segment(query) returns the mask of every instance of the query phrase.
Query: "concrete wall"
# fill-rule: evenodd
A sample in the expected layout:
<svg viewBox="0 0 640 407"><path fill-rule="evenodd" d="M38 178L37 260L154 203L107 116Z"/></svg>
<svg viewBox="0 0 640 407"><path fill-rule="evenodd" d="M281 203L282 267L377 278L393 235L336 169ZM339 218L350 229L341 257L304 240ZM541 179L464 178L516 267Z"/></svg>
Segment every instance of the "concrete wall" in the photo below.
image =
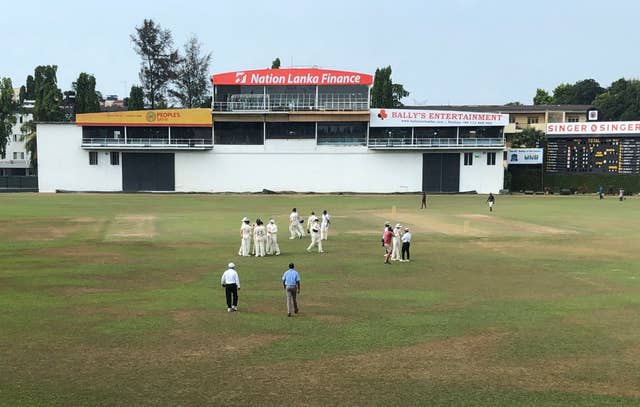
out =
<svg viewBox="0 0 640 407"><path fill-rule="evenodd" d="M488 194L489 192L498 193L500 189L503 189L504 170L503 161L503 151L494 151L496 154L496 165L487 165L487 153L492 151L480 151L471 152L473 155L473 162L471 166L464 166L464 153L460 153L460 191L462 192L475 190L479 193L483 193Z"/></svg>
<svg viewBox="0 0 640 407"><path fill-rule="evenodd" d="M395 192L418 191L422 189L422 154L407 152L381 152L371 151L362 146L315 146L315 140L289 142L282 140L267 140L266 146L215 146L213 151L205 153L183 152L176 153L175 159L176 173L176 190L184 192L195 191L217 192L222 191L239 192L269 190L281 191L348 192Z"/></svg>
<svg viewBox="0 0 640 407"><path fill-rule="evenodd" d="M82 128L73 124L37 124L38 140L38 179L40 192L53 192L57 190L90 191L122 191L122 159L117 167L110 164L109 152L103 151L98 151L98 165L89 165L89 151L81 148L82 138Z"/></svg>
<svg viewBox="0 0 640 407"><path fill-rule="evenodd" d="M343 192L382 193L420 191L422 187L422 152L401 151L375 151L363 146L317 146L314 140L267 140L266 144L254 146L218 145L209 151L191 151L175 152L175 184L177 192L256 192L266 189L278 191L319 192ZM110 165L109 151L98 151L98 165L89 165L89 151L81 148L82 128L71 124L38 124L39 192L54 192L58 190L89 191L122 191L122 158L117 166ZM502 151L496 151L496 166L486 166L486 152L480 151L471 166L464 166L464 154L460 154L460 191L476 190L480 193L497 192L502 188L503 180Z"/></svg>

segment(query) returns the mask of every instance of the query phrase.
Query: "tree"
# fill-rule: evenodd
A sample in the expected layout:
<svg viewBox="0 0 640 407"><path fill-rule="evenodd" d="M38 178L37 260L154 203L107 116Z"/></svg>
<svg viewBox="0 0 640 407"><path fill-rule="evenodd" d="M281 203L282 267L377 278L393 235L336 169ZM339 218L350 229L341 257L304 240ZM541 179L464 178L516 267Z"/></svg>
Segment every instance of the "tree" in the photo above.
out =
<svg viewBox="0 0 640 407"><path fill-rule="evenodd" d="M179 60L178 52L173 47L172 33L168 30L164 30L152 20L145 19L140 27L135 28L136 32L129 37L134 45L134 50L142 58L139 77L147 99L152 109L166 101L165 94L168 85L171 80L175 79L176 75L175 71Z"/></svg>
<svg viewBox="0 0 640 407"><path fill-rule="evenodd" d="M409 95L410 93L404 89L403 84L393 84L391 77L392 70L390 65L386 67L376 69L374 77L374 83L371 90L371 107L376 108L390 108L403 106L401 99Z"/></svg>
<svg viewBox="0 0 640 407"><path fill-rule="evenodd" d="M597 96L605 92L605 89L600 86L598 82L593 79L587 79L577 82L572 85L565 83L558 85L554 90L553 100L555 104L577 104L588 105L593 103Z"/></svg>
<svg viewBox="0 0 640 407"><path fill-rule="evenodd" d="M601 117L606 120L617 120L621 121L634 120L640 120L640 80L628 80L621 78L610 85L606 92L598 95L594 100L593 104L600 112Z"/></svg>
<svg viewBox="0 0 640 407"><path fill-rule="evenodd" d="M536 105L549 105L553 103L553 99L551 95L546 91L543 89L539 88L536 90L536 94L533 99L533 104Z"/></svg>
<svg viewBox="0 0 640 407"><path fill-rule="evenodd" d="M545 139L545 134L541 131L534 128L525 128L522 132L514 134L512 140L512 147L519 148L532 148L539 147Z"/></svg>
<svg viewBox="0 0 640 407"><path fill-rule="evenodd" d="M5 158L7 144L10 139L13 125L16 123L15 112L16 105L13 101L13 86L10 78L2 78L0 81L0 158Z"/></svg>
<svg viewBox="0 0 640 407"><path fill-rule="evenodd" d="M35 83L34 78L32 75L28 75L26 79L25 91L25 99L28 100L34 100L35 98Z"/></svg>
<svg viewBox="0 0 640 407"><path fill-rule="evenodd" d="M34 77L34 94L35 104L33 114L35 121L60 121L63 117L63 113L60 108L62 97L62 92L57 86L57 80L56 75L57 69L57 65L36 66Z"/></svg>
<svg viewBox="0 0 640 407"><path fill-rule="evenodd" d="M132 86L130 91L130 95L128 99L127 108L129 110L143 110L145 106L144 105L144 92L142 87L136 86Z"/></svg>
<svg viewBox="0 0 640 407"><path fill-rule="evenodd" d="M34 121L28 121L21 126L22 138L25 142L25 148L29 155L30 159L30 167L33 174L37 174L37 141L36 126Z"/></svg>
<svg viewBox="0 0 640 407"><path fill-rule="evenodd" d="M553 92L553 104L572 104L573 96L573 92L572 85L566 83L562 83L555 88Z"/></svg>
<svg viewBox="0 0 640 407"><path fill-rule="evenodd" d="M192 36L184 46L184 55L180 60L177 67L176 76L174 83L175 89L170 89L169 94L180 102L181 106L189 108L197 107L201 105L209 92L210 86L210 81L208 75L211 58L211 53L201 55L201 46L196 36Z"/></svg>
<svg viewBox="0 0 640 407"><path fill-rule="evenodd" d="M271 69L279 69L281 65L281 63L279 57L278 57L272 61Z"/></svg>
<svg viewBox="0 0 640 407"><path fill-rule="evenodd" d="M100 112L100 95L95 89L96 83L95 76L83 72L80 73L78 78L72 85L75 92L75 114L81 113Z"/></svg>

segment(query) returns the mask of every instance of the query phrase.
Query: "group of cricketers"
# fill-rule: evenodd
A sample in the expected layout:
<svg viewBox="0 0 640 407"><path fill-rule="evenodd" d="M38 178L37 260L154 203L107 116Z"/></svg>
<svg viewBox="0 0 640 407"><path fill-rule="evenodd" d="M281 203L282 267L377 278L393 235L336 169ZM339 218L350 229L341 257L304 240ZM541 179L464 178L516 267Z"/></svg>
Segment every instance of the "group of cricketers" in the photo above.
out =
<svg viewBox="0 0 640 407"><path fill-rule="evenodd" d="M241 240L241 244L238 255L247 257L252 254L258 257L263 257L266 255L280 255L280 250L277 238L278 228L273 218L269 219L266 227L261 219L257 218L255 224L251 224L249 217L243 217L240 230ZM251 240L253 237L253 254L251 251Z"/></svg>
<svg viewBox="0 0 640 407"><path fill-rule="evenodd" d="M257 257L263 257L267 255L280 255L280 250L277 237L278 229L274 219L270 218L266 226L261 219L257 219L253 225L248 217L244 217L240 228L241 244L238 255L247 257L253 255ZM289 230L291 235L289 239L302 238L308 234L311 238L311 243L306 250L310 253L314 246L317 246L319 253L323 253L322 240L327 240L330 222L330 216L326 210L323 210L321 218L318 218L313 211L308 217L306 231L303 226L304 220L299 217L296 207L293 209L290 215ZM251 250L251 241L253 237L253 253Z"/></svg>
<svg viewBox="0 0 640 407"><path fill-rule="evenodd" d="M385 251L385 264L390 264L390 261L410 262L410 248L411 234L409 228L403 228L401 224L397 224L392 228L390 223L386 221L381 241Z"/></svg>

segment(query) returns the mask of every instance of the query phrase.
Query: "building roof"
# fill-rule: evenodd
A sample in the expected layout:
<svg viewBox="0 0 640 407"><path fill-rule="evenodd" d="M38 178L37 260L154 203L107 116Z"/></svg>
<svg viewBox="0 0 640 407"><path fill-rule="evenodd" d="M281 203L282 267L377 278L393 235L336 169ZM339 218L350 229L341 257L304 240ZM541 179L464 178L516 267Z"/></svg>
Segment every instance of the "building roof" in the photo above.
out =
<svg viewBox="0 0 640 407"><path fill-rule="evenodd" d="M593 106L589 105L434 105L432 106L404 106L403 109L432 110L444 110L461 111L484 112L509 113L544 113L550 111L584 113Z"/></svg>

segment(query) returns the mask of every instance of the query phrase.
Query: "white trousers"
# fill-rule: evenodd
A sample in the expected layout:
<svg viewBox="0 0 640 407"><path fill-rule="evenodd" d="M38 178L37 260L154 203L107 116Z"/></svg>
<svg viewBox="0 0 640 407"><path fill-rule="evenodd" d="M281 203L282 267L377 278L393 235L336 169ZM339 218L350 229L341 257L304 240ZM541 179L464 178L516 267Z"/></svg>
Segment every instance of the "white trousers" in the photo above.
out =
<svg viewBox="0 0 640 407"><path fill-rule="evenodd" d="M328 226L324 226L324 227L321 226L320 232L321 236L321 240L327 240L328 236Z"/></svg>
<svg viewBox="0 0 640 407"><path fill-rule="evenodd" d="M392 249L391 260L400 260L401 258L401 252L400 248L401 248L400 242L400 238L394 236L392 239Z"/></svg>
<svg viewBox="0 0 640 407"><path fill-rule="evenodd" d="M303 236L302 228L300 224L299 223L291 222L289 226L289 230L291 235L290 239L293 239L300 236Z"/></svg>
<svg viewBox="0 0 640 407"><path fill-rule="evenodd" d="M240 255L243 256L248 256L250 255L251 237L249 236L243 236L241 242L241 246Z"/></svg>
<svg viewBox="0 0 640 407"><path fill-rule="evenodd" d="M255 250L256 254L255 252L256 257L261 257L265 256L265 238L263 237L256 237L254 242Z"/></svg>
<svg viewBox="0 0 640 407"><path fill-rule="evenodd" d="M323 252L322 246L322 242L319 233L313 233L312 231L311 236L311 244L308 246L307 251L310 251L316 244L318 247L318 252Z"/></svg>
<svg viewBox="0 0 640 407"><path fill-rule="evenodd" d="M268 252L268 254L272 254L279 255L280 251L277 239L277 234L271 234L270 237L270 247L271 252Z"/></svg>

